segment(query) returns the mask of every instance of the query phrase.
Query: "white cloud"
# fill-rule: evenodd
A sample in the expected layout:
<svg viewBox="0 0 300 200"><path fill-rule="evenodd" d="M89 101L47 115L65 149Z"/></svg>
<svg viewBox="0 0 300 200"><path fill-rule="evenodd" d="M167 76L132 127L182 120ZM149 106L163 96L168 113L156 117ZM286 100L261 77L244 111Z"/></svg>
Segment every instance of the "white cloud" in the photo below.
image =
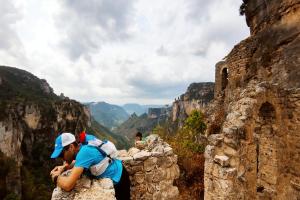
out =
<svg viewBox="0 0 300 200"><path fill-rule="evenodd" d="M73 0L29 0L25 1L19 0L10 1L0 0L2 15L0 19L0 25L3 27L0 32L0 60L2 64L20 67L33 73L38 76L47 80L57 93L63 92L67 96L82 101L105 101L122 104L130 102L149 103L170 103L177 96L184 92L191 82L214 81L214 65L226 55L234 45L249 34L244 18L240 16L238 10L241 2L236 0L214 0L210 1L198 0L152 0L116 0L112 1L100 0L85 1Z"/></svg>

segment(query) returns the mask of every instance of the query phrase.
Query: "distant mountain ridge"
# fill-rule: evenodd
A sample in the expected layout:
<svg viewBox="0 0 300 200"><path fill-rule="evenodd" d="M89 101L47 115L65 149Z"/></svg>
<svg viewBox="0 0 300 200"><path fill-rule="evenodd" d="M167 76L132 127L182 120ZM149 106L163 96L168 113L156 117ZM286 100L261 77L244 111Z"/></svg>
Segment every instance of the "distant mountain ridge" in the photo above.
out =
<svg viewBox="0 0 300 200"><path fill-rule="evenodd" d="M129 114L120 106L107 103L102 101L103 102L93 102L85 103L85 105L89 108L94 119L99 123L111 130L115 128L121 124L129 118Z"/></svg>
<svg viewBox="0 0 300 200"><path fill-rule="evenodd" d="M129 148L128 143L124 136L116 134L108 129L108 128L104 126L99 123L92 117L91 118L91 127L88 127L86 132L96 136L97 137L102 140L108 140L114 143L118 149L127 149Z"/></svg>
<svg viewBox="0 0 300 200"><path fill-rule="evenodd" d="M163 105L143 105L135 103L127 103L122 106L125 111L130 115L133 115L131 114L135 113L139 116L145 113L148 113L148 109L151 108L160 108L165 106Z"/></svg>

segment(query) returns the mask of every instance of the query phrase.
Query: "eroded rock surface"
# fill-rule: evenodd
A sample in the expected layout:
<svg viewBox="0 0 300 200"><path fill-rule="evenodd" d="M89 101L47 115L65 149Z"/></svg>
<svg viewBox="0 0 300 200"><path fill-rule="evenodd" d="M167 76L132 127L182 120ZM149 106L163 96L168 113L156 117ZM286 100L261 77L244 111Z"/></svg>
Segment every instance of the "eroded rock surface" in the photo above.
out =
<svg viewBox="0 0 300 200"><path fill-rule="evenodd" d="M171 115L171 119L172 123L177 123L177 127L182 127L186 118L190 115L193 110L200 110L203 112L204 110L207 106L213 99L214 95L214 83L210 82L201 82L199 83L194 83L190 84L186 92L183 94L173 102Z"/></svg>
<svg viewBox="0 0 300 200"><path fill-rule="evenodd" d="M6 195L13 194L20 198L31 198L29 197L22 197L22 194L33 194L28 182L29 180L31 184L42 184L34 181L39 178L31 175L35 173L46 176L51 169L53 162L49 160L49 155L51 155L53 142L58 134L63 131L75 133L78 133L90 125L90 115L88 110L78 102L66 99L62 100L54 94L52 89L45 80L41 80L32 74L20 69L10 67L0 66L0 74L1 78L0 93L0 157L6 157L15 162L14 167L9 166L7 172L1 172L1 180L5 180L0 186L1 191L0 199ZM42 191L38 191L40 193L49 195L46 184L40 187ZM21 170L29 172L32 177L28 178Z"/></svg>
<svg viewBox="0 0 300 200"><path fill-rule="evenodd" d="M244 1L246 18L251 31L251 36L237 44L226 58L216 65L216 71L215 100L209 109L209 116L207 133L210 144L206 147L205 158L205 199L299 199L300 195L299 181L300 177L300 92L300 57L300 0L274 1L254 0L256 1Z"/></svg>
<svg viewBox="0 0 300 200"><path fill-rule="evenodd" d="M115 193L112 180L107 178L96 180L98 179L91 179L85 176L84 176L79 180L78 180L75 187L72 191L68 192L65 191L58 187L55 188L53 192L51 200L116 200L115 195ZM63 173L63 176L67 176L69 175L71 171L67 171Z"/></svg>

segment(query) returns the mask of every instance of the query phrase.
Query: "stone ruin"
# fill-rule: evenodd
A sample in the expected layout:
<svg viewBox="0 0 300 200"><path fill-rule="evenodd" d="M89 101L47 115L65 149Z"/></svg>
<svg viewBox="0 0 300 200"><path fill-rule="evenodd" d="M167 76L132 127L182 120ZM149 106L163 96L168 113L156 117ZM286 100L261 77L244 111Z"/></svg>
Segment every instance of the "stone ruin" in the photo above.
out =
<svg viewBox="0 0 300 200"><path fill-rule="evenodd" d="M172 148L160 138L156 135L151 135L146 138L146 142L144 147L138 147L142 150L136 148L132 148L127 152L120 152L120 159L124 161L124 164L130 176L131 186L131 200L139 200L143 199L148 200L155 200L159 199L163 200L172 199L176 198L179 194L178 188L172 185L175 179L179 178L179 167L177 164L177 155L174 154Z"/></svg>
<svg viewBox="0 0 300 200"><path fill-rule="evenodd" d="M300 69L300 36L300 0L271 1L261 0L244 1L244 5L247 23L250 28L251 36L237 44L226 58L216 65L215 99L208 112L208 125L207 134L209 142L205 152L205 199L287 199L296 200L300 199Z"/></svg>
<svg viewBox="0 0 300 200"><path fill-rule="evenodd" d="M179 195L179 191L177 187L173 185L174 180L178 178L180 172L177 163L177 155L174 154L172 148L159 137L156 135L151 135L146 138L144 145L138 145L138 148L133 147L127 151L123 150L119 151L119 159L123 161L123 163L129 174L131 183L130 190L132 200L160 200L175 199ZM82 199L89 200L116 200L112 181L109 179L92 180L85 176L83 176L76 184L75 188L70 192L66 192L58 187L54 189L52 196L52 200L78 200ZM67 171L64 175L68 175Z"/></svg>

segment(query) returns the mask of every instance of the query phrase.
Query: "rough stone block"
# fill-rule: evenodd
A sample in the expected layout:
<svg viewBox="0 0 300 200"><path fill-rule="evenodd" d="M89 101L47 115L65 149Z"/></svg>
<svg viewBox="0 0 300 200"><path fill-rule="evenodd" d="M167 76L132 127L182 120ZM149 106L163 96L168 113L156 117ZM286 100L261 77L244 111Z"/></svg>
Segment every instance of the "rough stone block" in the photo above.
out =
<svg viewBox="0 0 300 200"><path fill-rule="evenodd" d="M141 151L139 152L134 155L133 154L133 159L136 160L142 160L143 161L147 159L147 158L151 156L151 153L150 153L146 151Z"/></svg>
<svg viewBox="0 0 300 200"><path fill-rule="evenodd" d="M151 152L151 156L156 157L160 157L164 156L164 153L162 152Z"/></svg>
<svg viewBox="0 0 300 200"><path fill-rule="evenodd" d="M154 173L155 172L146 172L145 177L146 182L151 183L153 181Z"/></svg>
<svg viewBox="0 0 300 200"><path fill-rule="evenodd" d="M157 163L158 167L167 168L171 166L175 161L176 158L168 156L169 157L162 157L158 158Z"/></svg>
<svg viewBox="0 0 300 200"><path fill-rule="evenodd" d="M134 147L133 147L128 150L128 154L129 156L133 156L139 152L140 152L140 150Z"/></svg>
<svg viewBox="0 0 300 200"><path fill-rule="evenodd" d="M215 147L210 145L207 145L205 149L205 151L204 155L206 159L212 158L216 155L214 155L215 151Z"/></svg>
<svg viewBox="0 0 300 200"><path fill-rule="evenodd" d="M224 137L223 134L213 134L209 136L208 135L208 140L210 145L216 146L220 146L222 142Z"/></svg>
<svg viewBox="0 0 300 200"><path fill-rule="evenodd" d="M164 153L166 156L170 156L173 155L173 149L170 147L165 147L164 149Z"/></svg>
<svg viewBox="0 0 300 200"><path fill-rule="evenodd" d="M236 150L229 146L225 145L224 146L224 154L230 157L234 157L238 155L238 152Z"/></svg>
<svg viewBox="0 0 300 200"><path fill-rule="evenodd" d="M153 180L151 180L155 183L159 182L164 179L165 174L164 169L160 168L159 168L155 170Z"/></svg>
<svg viewBox="0 0 300 200"><path fill-rule="evenodd" d="M148 159L144 161L144 170L146 171L150 171L154 169L157 163L157 159L158 160L156 157L149 157Z"/></svg>
<svg viewBox="0 0 300 200"><path fill-rule="evenodd" d="M214 161L219 164L223 167L225 167L229 166L229 157L228 157L224 155L223 156L221 155L217 155L214 157Z"/></svg>
<svg viewBox="0 0 300 200"><path fill-rule="evenodd" d="M135 173L134 176L134 180L138 183L140 184L144 182L145 178L145 175L143 173L139 172L137 173Z"/></svg>
<svg viewBox="0 0 300 200"><path fill-rule="evenodd" d="M133 160L133 157L118 157L118 159L123 161L127 163L128 162Z"/></svg>

